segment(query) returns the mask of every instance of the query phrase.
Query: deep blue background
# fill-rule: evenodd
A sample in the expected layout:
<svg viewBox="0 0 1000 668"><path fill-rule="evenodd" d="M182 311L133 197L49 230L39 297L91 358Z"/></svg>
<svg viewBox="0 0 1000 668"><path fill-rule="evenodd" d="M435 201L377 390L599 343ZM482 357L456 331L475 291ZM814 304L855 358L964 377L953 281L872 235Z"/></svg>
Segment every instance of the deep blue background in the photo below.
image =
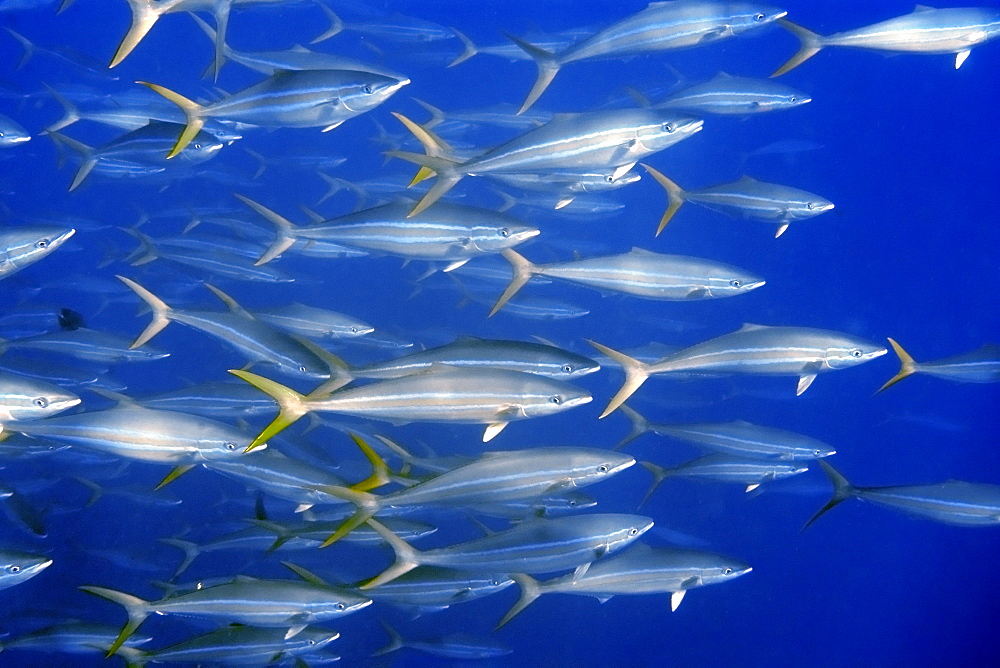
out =
<svg viewBox="0 0 1000 668"><path fill-rule="evenodd" d="M422 269L387 257L329 262L288 256L275 264L297 277L296 283L268 286L215 281L250 309L300 301L349 313L416 343L438 344L458 334L525 339L534 334L586 353L585 337L622 349L653 340L683 346L736 329L744 322L831 328L881 341L892 335L920 361L965 352L997 338L998 221L997 217L1000 44L978 47L958 72L951 56L899 56L835 49L824 51L780 80L810 93L814 102L796 110L744 119L709 117L701 133L649 161L684 186L697 189L746 174L820 193L837 204L834 212L794 225L777 241L769 225L737 220L688 204L659 239L651 236L666 199L649 177L613 196L625 206L617 215L577 217L519 207L511 211L544 231L523 254L538 260L643 249L707 257L745 267L767 278L766 287L737 299L680 304L611 297L564 284L529 286L522 294L562 298L592 310L578 321L536 322L501 314L487 321L485 305L456 306L462 296L437 276L415 298L408 298ZM751 499L738 487L667 481L645 510L657 520L649 542L678 540L677 531L699 546L742 558L755 570L732 584L692 591L672 614L667 597L621 597L606 603L561 596L543 597L495 636L516 652L495 664L558 665L996 665L998 532L934 524L851 501L799 535L799 527L829 495L825 477L814 470ZM188 206L230 209L257 225L229 193L241 192L299 221L298 204L314 205L326 190L322 179L280 163L279 157L325 153L348 158L332 175L359 181L382 175L404 185L413 169L398 162L382 163L373 120L402 137L390 110L424 121L413 95L447 111L521 102L535 76L534 65L481 55L453 69L443 67L459 50L458 40L410 46L347 31L317 47L388 64L413 80L382 108L326 134L305 130L252 131L204 167L246 181L226 184L195 178L170 185L91 178L78 192L66 193L76 163L58 169L52 143L43 136L0 154L0 198L11 224L79 217L90 221L55 255L0 284L0 307L9 312L22 302L73 307L94 327L132 338L147 324L130 292L115 287L109 307L73 277L126 273L158 292L208 279L162 260L135 270L122 262L134 242L115 228L134 224L141 209L155 217L143 230L155 237L178 234L187 217L159 215ZM834 462L854 483L872 485L933 482L952 478L998 483L998 386L958 384L917 376L874 398L871 394L898 368L892 353L860 368L821 376L803 397L795 398L793 379L738 378L697 382L649 381L630 403L652 420L747 420L809 434L836 447ZM101 584L154 598L150 580L168 578L178 555L155 541L190 527L206 538L249 513L248 505L216 505L221 498L252 500L241 486L199 468L164 492L184 500L179 507L156 510L112 495L85 509L86 494L53 459L37 467L11 464L0 476L49 512L49 536L39 541L12 524L0 532L5 546L51 553L56 563L32 582L4 592L0 628L14 633L68 616L121 624L121 609L75 591L80 584ZM209 43L186 15L167 15L118 69L103 69L130 22L125 2L77 0L68 11L0 12L0 21L46 48L69 48L94 62L92 72L40 52L19 70L20 47L0 31L0 110L37 134L61 113L40 84L107 93L135 90L134 79L152 80L191 97L210 94L211 83L198 78L212 55ZM674 83L666 62L696 82L720 72L766 77L796 50L795 38L776 27L695 51L567 65L536 106L558 112L591 110L630 86L643 90ZM640 2L486 2L391 2L384 9L458 28L480 44L500 44L504 35L606 25L645 6ZM390 619L410 638L462 631L486 634L517 596L511 591L415 621L375 605L336 626L344 635L334 646L348 664L361 662L385 640L376 618ZM183 386L187 380L221 379L242 360L199 332L173 325L153 341L172 357L110 372L136 396ZM498 449L558 444L610 447L628 431L623 415L596 419L622 378L614 368L583 379L595 402L560 416L513 424L489 446ZM241 50L277 49L308 41L327 26L321 12L309 2L233 13L228 42ZM786 3L790 19L825 35L909 12L910 2L798 2ZM407 444L426 443L440 452L479 451L478 426L374 425ZM219 553L202 557L182 579L237 573L284 576L277 559ZM649 478L638 466L592 491L604 511L633 511ZM353 577L374 574L388 555L337 547L303 559L324 574L369 564ZM648 435L629 448L639 458L670 465L696 454L687 447ZM184 638L193 627L177 618L156 618L142 628L165 642ZM308 436L339 460L356 458L343 435L325 428ZM754 149L791 138L823 145L813 151L745 158ZM500 200L473 178L456 188L469 203L496 207ZM217 85L232 93L261 76L229 63ZM0 665L64 665L62 656L0 653ZM116 131L82 122L65 132L91 145L109 140ZM165 473L160 467L132 465L125 484L150 487ZM374 665L422 665L431 660L406 650L370 662ZM476 535L465 523L446 527L424 547ZM319 208L329 217L350 211L354 200L339 194ZM179 304L218 308L209 292L197 286ZM276 159L261 178L251 181L256 165L240 146ZM350 362L392 354L343 347ZM485 147L505 137L486 132L473 137ZM123 565L107 559L110 553L132 557ZM85 392L87 406L104 404ZM345 21L359 16L346 4Z"/></svg>

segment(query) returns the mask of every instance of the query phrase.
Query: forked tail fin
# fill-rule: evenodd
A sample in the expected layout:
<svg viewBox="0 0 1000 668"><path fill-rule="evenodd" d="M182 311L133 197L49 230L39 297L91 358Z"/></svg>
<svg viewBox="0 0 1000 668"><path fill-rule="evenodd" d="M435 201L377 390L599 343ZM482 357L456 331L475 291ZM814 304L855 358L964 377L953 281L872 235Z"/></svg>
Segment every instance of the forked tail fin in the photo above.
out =
<svg viewBox="0 0 1000 668"><path fill-rule="evenodd" d="M800 48L787 62L772 74L771 78L779 76L798 66L819 52L823 46L823 37L785 19L778 19L778 23L788 30L800 40Z"/></svg>
<svg viewBox="0 0 1000 668"><path fill-rule="evenodd" d="M512 249L506 248L501 251L501 255L511 264L513 275L510 282L491 310L488 317L493 316L539 271L539 267L529 261Z"/></svg>
<svg viewBox="0 0 1000 668"><path fill-rule="evenodd" d="M604 411L599 417L604 418L624 403L646 380L649 376L648 365L594 341L587 341L598 350L622 366L625 373L625 379L619 392L613 397Z"/></svg>
<svg viewBox="0 0 1000 668"><path fill-rule="evenodd" d="M668 205L658 225L655 236L659 236L660 234L684 202L686 193L674 182L652 167L644 163L640 163L643 168L665 189L668 199Z"/></svg>
<svg viewBox="0 0 1000 668"><path fill-rule="evenodd" d="M887 338L899 359L901 367L899 372L879 388L876 393L880 393L903 379L915 373L919 370L919 365L905 350L902 346L892 338Z"/></svg>
<svg viewBox="0 0 1000 668"><path fill-rule="evenodd" d="M519 599L510 609L495 627L494 631L498 630L532 603L536 599L543 593L539 582L527 574L515 573L509 575L519 586L521 591Z"/></svg>
<svg viewBox="0 0 1000 668"><path fill-rule="evenodd" d="M250 444L245 451L248 452L265 443L269 439L282 431L310 411L307 401L307 397L277 382L250 372L242 370L229 370L229 372L271 396L279 405L279 414Z"/></svg>
<svg viewBox="0 0 1000 668"><path fill-rule="evenodd" d="M823 459L817 459L816 462L823 470L830 480L834 487L833 494L828 502L807 521L803 526L800 532L806 529L815 521L829 510L845 500L853 496L856 490L847 480L843 475Z"/></svg>
<svg viewBox="0 0 1000 668"><path fill-rule="evenodd" d="M551 83L562 66L557 55L553 53L507 34L508 38L533 58L538 70L537 78L532 88L529 92L517 115L522 114L530 108L544 92Z"/></svg>

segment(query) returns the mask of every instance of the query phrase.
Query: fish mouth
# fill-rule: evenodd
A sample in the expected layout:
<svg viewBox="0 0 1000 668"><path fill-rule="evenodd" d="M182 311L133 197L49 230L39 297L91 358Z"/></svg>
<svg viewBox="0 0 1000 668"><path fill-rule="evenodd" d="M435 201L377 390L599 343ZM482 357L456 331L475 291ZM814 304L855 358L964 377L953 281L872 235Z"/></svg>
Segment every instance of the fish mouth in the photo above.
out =
<svg viewBox="0 0 1000 668"><path fill-rule="evenodd" d="M743 287L744 291L754 290L765 285L767 280L761 279L755 280L750 280L743 283Z"/></svg>
<svg viewBox="0 0 1000 668"><path fill-rule="evenodd" d="M562 404L562 408L569 408L579 406L589 403L594 399L590 394L585 395L565 400Z"/></svg>

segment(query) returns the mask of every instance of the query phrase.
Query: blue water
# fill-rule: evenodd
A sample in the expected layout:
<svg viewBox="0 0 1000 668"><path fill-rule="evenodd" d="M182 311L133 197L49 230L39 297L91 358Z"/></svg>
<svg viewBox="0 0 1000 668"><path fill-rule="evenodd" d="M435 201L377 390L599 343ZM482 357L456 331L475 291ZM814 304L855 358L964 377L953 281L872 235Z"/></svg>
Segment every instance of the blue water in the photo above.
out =
<svg viewBox="0 0 1000 668"><path fill-rule="evenodd" d="M0 23L35 41L40 50L20 69L21 46L0 31L0 110L36 135L31 142L0 152L0 208L10 225L63 220L78 231L58 252L0 283L0 316L38 305L75 309L90 327L132 339L149 321L113 274L131 276L171 302L211 309L222 307L199 282L216 283L250 310L298 302L349 313L416 345L439 345L461 334L497 338L541 337L588 355L587 338L621 349L654 341L683 347L736 329L744 322L826 328L880 341L893 336L919 360L941 359L996 340L1000 321L996 285L1000 236L997 218L1000 44L978 46L958 72L950 55L888 57L859 50L829 48L779 80L809 93L814 101L791 111L742 118L708 117L703 131L648 161L687 188L703 187L747 175L820 193L837 207L774 238L771 227L686 204L659 238L652 237L666 198L650 177L606 197L622 205L615 213L581 215L519 206L510 211L543 232L523 253L539 262L626 251L632 247L722 260L763 275L768 285L738 298L675 304L608 295L563 283L527 286L521 295L559 299L591 311L582 318L560 321L525 320L467 303L449 280L433 275L411 296L425 266L385 257L325 261L289 255L273 263L296 281L270 285L219 279L165 260L134 268L124 262L135 241L117 229L153 217L141 230L155 238L178 235L189 219L186 207L218 209L260 224L230 193L242 193L301 223L300 203L331 217L352 211L355 198L342 192L316 207L327 186L317 175L281 159L302 154L344 157L328 174L355 182L380 177L405 186L413 166L382 159L376 123L404 139L391 110L424 121L416 96L448 112L522 101L535 77L534 65L481 54L452 69L444 66L461 51L457 39L412 44L348 30L316 48L388 65L413 81L380 108L323 135L315 129L249 130L202 169L229 179L119 180L92 175L77 192L67 193L77 162L60 166L51 140L38 134L61 113L41 84L83 97L136 92L136 79L158 82L189 97L214 99L213 83L200 77L213 52L188 16L167 15L119 68L105 67L130 22L126 2L78 0L58 17L52 7L0 13ZM752 496L738 486L668 480L643 510L657 521L646 542L687 544L744 559L754 571L730 583L692 590L673 614L667 596L618 597L602 605L590 598L544 596L492 637L514 653L483 665L732 665L829 666L997 665L997 530L945 526L849 500L800 535L799 528L828 498L829 483L813 470ZM955 479L1000 483L1000 388L916 376L875 397L872 393L898 369L891 352L867 365L821 376L803 396L794 397L794 379L745 377L678 382L654 377L629 403L652 421L746 420L808 434L837 448L832 463L859 485L915 484ZM208 541L252 514L252 491L199 467L157 494L183 501L165 508L114 495L115 488L151 489L167 469L135 463L115 478L116 465L63 466L58 455L36 462L4 461L0 479L45 513L47 536L39 539L13 520L0 522L0 547L49 554L55 564L31 581L1 592L0 631L17 634L72 618L121 625L122 608L76 590L92 583L155 598L151 581L169 579L181 554L156 540L182 534ZM722 71L765 78L795 51L795 38L775 27L696 50L567 65L535 107L555 112L591 111L632 87L644 91L675 83L666 63L695 83ZM642 2L481 2L386 2L374 8L458 28L479 44L501 44L509 34L604 26L643 7ZM345 665L449 665L410 650L368 659L386 640L380 617L414 640L463 632L485 637L517 597L514 589L418 619L377 604L331 626L343 634L331 647ZM136 397L224 377L245 361L205 334L173 324L152 342L172 355L161 361L112 367L104 376ZM580 380L595 401L557 416L513 423L488 446L501 449L549 445L613 446L629 429L622 414L596 419L622 379L614 366ZM305 556L219 553L202 555L180 581L240 574L285 578L279 559L292 557L331 579L372 576L390 562L387 550L337 546ZM281 49L310 40L328 25L315 4L234 11L228 43L243 50ZM786 2L790 19L824 35L907 13L909 1L808 3ZM443 454L481 452L480 426L371 423L366 428ZM634 512L650 476L639 465L590 490L603 512ZM695 449L648 434L628 449L637 458L673 465L697 455ZM212 627L172 617L153 617L142 628L158 648ZM94 655L50 655L13 651L0 654L0 666L105 665ZM345 467L359 458L345 435L323 426L304 437ZM502 200L478 179L468 178L453 191L466 203L496 209ZM230 93L260 80L258 73L227 63L216 85ZM440 546L477 536L474 526L452 521L420 546ZM118 131L82 121L64 132L90 146L109 141ZM392 356L395 351L340 345L335 351L355 363ZM90 506L76 475L103 480L106 496ZM484 148L511 137L510 131L486 129L466 138ZM290 503L267 499L273 517L292 518ZM347 21L370 20L351 3L336 6ZM86 408L106 407L106 400L80 389ZM751 156L760 148L790 140L790 150ZM257 162L243 147L273 162L256 180ZM104 289L82 284L82 277L106 280Z"/></svg>

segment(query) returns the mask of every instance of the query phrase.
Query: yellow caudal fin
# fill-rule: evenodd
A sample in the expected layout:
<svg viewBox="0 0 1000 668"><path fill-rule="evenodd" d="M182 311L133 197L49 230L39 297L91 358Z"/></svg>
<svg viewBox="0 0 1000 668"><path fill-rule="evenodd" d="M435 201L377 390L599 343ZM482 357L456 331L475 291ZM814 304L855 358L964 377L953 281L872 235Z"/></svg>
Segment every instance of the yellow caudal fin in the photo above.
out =
<svg viewBox="0 0 1000 668"><path fill-rule="evenodd" d="M778 19L778 23L788 30L800 40L800 48L786 63L772 74L772 78L777 77L793 69L818 53L823 46L823 37L785 19Z"/></svg>
<svg viewBox="0 0 1000 668"><path fill-rule="evenodd" d="M407 215L408 218L418 215L438 200L455 186L466 174L458 168L463 167L463 163L444 157L439 157L403 151L387 151L385 155L402 159L429 168L439 176L435 183Z"/></svg>
<svg viewBox="0 0 1000 668"><path fill-rule="evenodd" d="M310 411L306 397L291 389L272 380L244 370L229 370L229 372L271 396L279 405L279 414L250 444L245 451L248 452L265 443L269 439L282 431Z"/></svg>
<svg viewBox="0 0 1000 668"><path fill-rule="evenodd" d="M452 151L451 146L437 135L425 127L396 112L390 112L421 142L427 156L450 158ZM407 187L411 187L436 174L429 166L421 165L417 172Z"/></svg>
<svg viewBox="0 0 1000 668"><path fill-rule="evenodd" d="M167 156L168 159L175 157L194 139L203 127L205 122L201 115L203 109L200 105L162 86L144 81L135 82L145 86L176 104L185 113L186 125L178 139Z"/></svg>
<svg viewBox="0 0 1000 668"><path fill-rule="evenodd" d="M501 251L501 255L511 264L513 275L509 284L489 313L488 318L494 315L539 271L539 267L529 261L512 249L508 248Z"/></svg>
<svg viewBox="0 0 1000 668"><path fill-rule="evenodd" d="M919 365L893 338L887 338L899 359L901 367L899 372L877 390L876 394L885 390L905 378L915 373L919 370Z"/></svg>
<svg viewBox="0 0 1000 668"><path fill-rule="evenodd" d="M619 392L613 397L604 411L598 418L604 418L619 407L645 382L649 375L648 370L648 365L594 341L588 340L589 344L622 366L625 373L625 379Z"/></svg>
<svg viewBox="0 0 1000 668"><path fill-rule="evenodd" d="M131 345L129 349L135 349L145 344L170 323L171 308L161 300L136 282L120 275L115 276L129 287L144 301L148 304L153 314L153 320Z"/></svg>
<svg viewBox="0 0 1000 668"><path fill-rule="evenodd" d="M149 608L147 602L134 596L116 590L95 586L80 586L82 591L98 596L119 604L124 607L128 616L128 620L115 640L106 653L106 658L113 656L127 639L135 632L152 611Z"/></svg>
<svg viewBox="0 0 1000 668"><path fill-rule="evenodd" d="M557 55L546 50L519 39L509 34L505 34L508 38L528 54L535 61L538 71L536 80L532 88L529 92L517 115L523 114L537 101L554 79L561 66Z"/></svg>
<svg viewBox="0 0 1000 668"><path fill-rule="evenodd" d="M640 163L643 168L665 189L668 199L668 205L658 225L655 236L659 236L663 230L680 207L685 202L685 191L678 186L678 185L654 168L644 163Z"/></svg>

